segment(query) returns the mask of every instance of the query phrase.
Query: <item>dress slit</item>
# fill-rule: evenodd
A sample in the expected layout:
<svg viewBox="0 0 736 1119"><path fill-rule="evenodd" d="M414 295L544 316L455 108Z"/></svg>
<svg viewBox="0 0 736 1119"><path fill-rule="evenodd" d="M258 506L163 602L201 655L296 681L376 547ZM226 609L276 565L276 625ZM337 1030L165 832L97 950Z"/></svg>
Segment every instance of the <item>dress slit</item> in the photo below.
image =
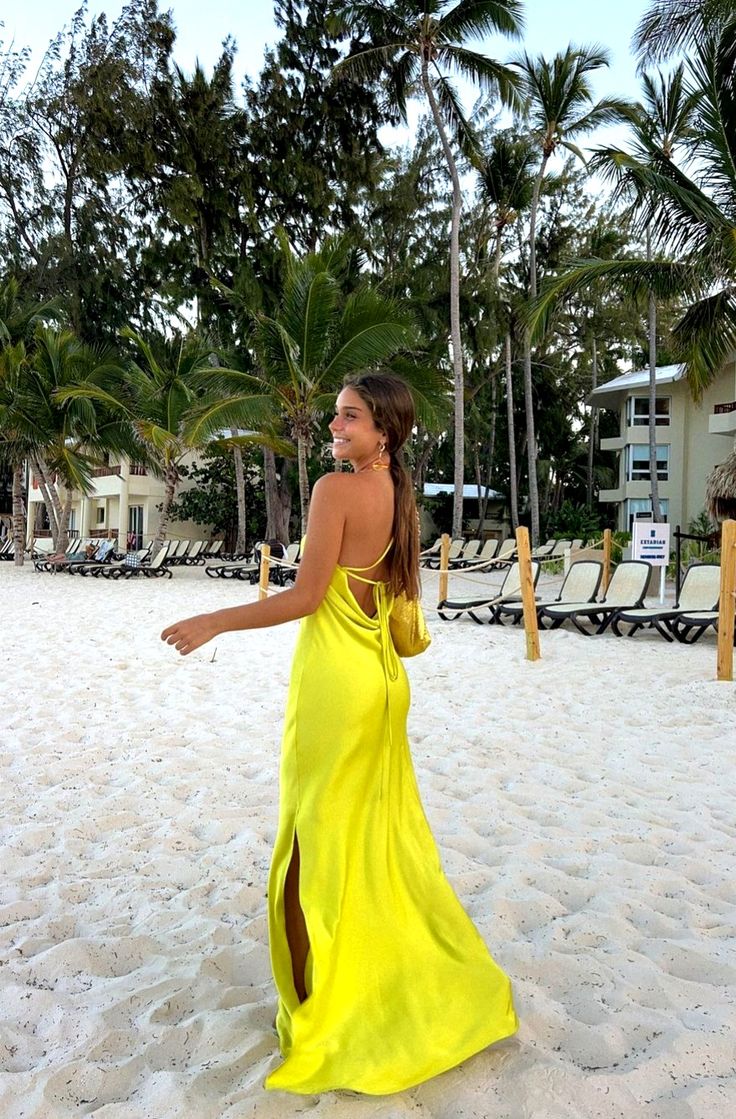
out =
<svg viewBox="0 0 736 1119"><path fill-rule="evenodd" d="M301 902L300 884L301 878L301 866L300 851L297 832L294 828L290 857L284 881L284 908L285 930L290 957L296 995L300 1003L305 1001L309 994L307 978L307 966L310 948L309 934L305 915Z"/></svg>

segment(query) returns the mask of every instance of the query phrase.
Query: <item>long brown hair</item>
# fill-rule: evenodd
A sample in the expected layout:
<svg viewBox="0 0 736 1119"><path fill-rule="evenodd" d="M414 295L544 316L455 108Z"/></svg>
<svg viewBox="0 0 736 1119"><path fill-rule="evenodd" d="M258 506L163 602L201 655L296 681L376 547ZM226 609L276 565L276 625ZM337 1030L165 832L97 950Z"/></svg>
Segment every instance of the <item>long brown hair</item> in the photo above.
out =
<svg viewBox="0 0 736 1119"><path fill-rule="evenodd" d="M402 379L390 374L364 374L346 378L344 384L355 390L369 408L375 424L386 436L386 452L389 456L391 476L395 486L395 499L392 534L393 546L389 555L390 575L389 584L394 593L404 593L410 600L419 597L419 556L420 550L419 521L412 480L405 463L404 446L411 434L415 421L414 403L409 388Z"/></svg>

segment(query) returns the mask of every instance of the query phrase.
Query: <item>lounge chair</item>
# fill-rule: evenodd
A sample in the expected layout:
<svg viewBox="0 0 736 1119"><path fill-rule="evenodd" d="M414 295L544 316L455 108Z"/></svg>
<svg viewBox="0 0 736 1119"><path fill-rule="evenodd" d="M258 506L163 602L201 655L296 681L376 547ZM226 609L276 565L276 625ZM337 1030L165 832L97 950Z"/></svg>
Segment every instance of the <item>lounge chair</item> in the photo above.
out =
<svg viewBox="0 0 736 1119"><path fill-rule="evenodd" d="M465 543L463 538L457 538L452 540L449 547L448 560L450 564L460 556ZM441 566L441 556L439 552L437 554L427 555L422 565L428 568L438 570Z"/></svg>
<svg viewBox="0 0 736 1119"><path fill-rule="evenodd" d="M532 550L532 557L540 559L543 558L548 558L552 553L556 545L557 541L554 537L546 541L545 544L538 546Z"/></svg>
<svg viewBox="0 0 736 1119"><path fill-rule="evenodd" d="M449 567L458 568L464 567L475 560L480 550L482 542L478 539L470 539L463 547L459 555L449 560Z"/></svg>
<svg viewBox="0 0 736 1119"><path fill-rule="evenodd" d="M684 616L706 614L717 617L720 586L720 566L702 563L693 563L688 567L681 587L679 601L673 606L641 607L637 609L619 609L611 619L611 627L616 636L631 636L643 627L654 628L666 641L673 641L673 623ZM711 624L708 620L701 629L695 623L677 634L679 640L693 644ZM686 641L685 632L696 630L695 636ZM620 628L623 623L630 627L627 634Z"/></svg>
<svg viewBox="0 0 736 1119"><path fill-rule="evenodd" d="M169 544L163 544L149 564L142 563L138 566L131 566L124 563L117 567L113 578L127 578L142 576L147 578L160 577L172 578L172 570L166 565L166 560L169 549Z"/></svg>
<svg viewBox="0 0 736 1119"><path fill-rule="evenodd" d="M544 626L545 620L549 622L548 628L558 628L565 620L570 620L579 632L587 636L603 633L610 623L617 611L625 609L636 609L642 606L652 568L648 562L640 560L628 560L622 562L616 567L604 599L595 603L585 602L550 604L539 611L540 625ZM582 624L584 619L592 625L591 629Z"/></svg>
<svg viewBox="0 0 736 1119"><path fill-rule="evenodd" d="M670 625L671 633L680 643L693 644L711 627L718 632L719 614L718 610L703 611L680 614L671 621ZM733 641L736 645L736 630Z"/></svg>
<svg viewBox="0 0 736 1119"><path fill-rule="evenodd" d="M439 556L441 548L441 537L438 537L430 547L420 552L420 564L428 557L432 557Z"/></svg>
<svg viewBox="0 0 736 1119"><path fill-rule="evenodd" d="M239 578L244 580L248 580L252 574L259 572L259 564L252 561L243 563L239 562L232 562L216 565L210 565L205 568L205 572L207 576L213 578L234 579Z"/></svg>
<svg viewBox="0 0 736 1119"><path fill-rule="evenodd" d="M208 559L213 558L219 555L224 545L224 539L217 539L211 541L207 547L205 553L205 558Z"/></svg>
<svg viewBox="0 0 736 1119"><path fill-rule="evenodd" d="M516 552L517 546L515 538L511 537L504 540L499 546L498 550L491 566L511 566L516 560Z"/></svg>
<svg viewBox="0 0 736 1119"><path fill-rule="evenodd" d="M99 544L94 556L87 561L83 560L70 562L65 569L71 574L78 574L84 576L98 574L100 568L110 567L113 560L116 540L110 539L104 539Z"/></svg>
<svg viewBox="0 0 736 1119"><path fill-rule="evenodd" d="M568 603L593 602L600 587L603 567L601 561L587 561L583 560L572 563L555 599L537 601L537 616L545 607ZM496 620L503 625L504 618L509 617L515 625L523 618L523 605L520 601L499 604L496 610Z"/></svg>
<svg viewBox="0 0 736 1119"><path fill-rule="evenodd" d="M494 538L490 538L484 543L482 548L473 561L473 567L477 564L485 563L493 559L496 555L499 547L500 541Z"/></svg>
<svg viewBox="0 0 736 1119"><path fill-rule="evenodd" d="M500 587L493 593L494 588L489 588L482 597L446 599L439 603L437 609L442 619L448 621L455 620L465 612L478 624L491 624L498 621L498 609L501 605L521 599L519 563L515 561L508 570ZM538 561L532 560L532 569L533 583L536 588L541 566ZM478 617L478 612L488 608L489 618Z"/></svg>
<svg viewBox="0 0 736 1119"><path fill-rule="evenodd" d="M205 561L205 557L203 553L207 543L203 540L196 540L191 543L188 551L181 562L187 566L203 565Z"/></svg>

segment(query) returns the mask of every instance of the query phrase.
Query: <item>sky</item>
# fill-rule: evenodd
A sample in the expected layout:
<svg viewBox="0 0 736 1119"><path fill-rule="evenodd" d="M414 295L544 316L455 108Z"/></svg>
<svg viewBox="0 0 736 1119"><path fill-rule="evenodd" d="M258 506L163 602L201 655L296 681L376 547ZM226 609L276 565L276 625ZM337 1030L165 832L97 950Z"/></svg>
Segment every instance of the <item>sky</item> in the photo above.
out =
<svg viewBox="0 0 736 1119"><path fill-rule="evenodd" d="M648 6L648 0L618 0L614 3L592 3L585 0L525 0L526 30L521 44L501 38L477 44L478 48L503 62L522 47L532 54L544 53L548 58L569 44L601 44L609 49L612 57L610 68L593 76L596 96L616 94L637 98L638 88L634 61L629 52L630 41L639 19ZM176 60L185 71L193 69L196 59L209 70L219 56L222 41L231 33L238 44L236 74L258 76L265 48L277 40L278 32L274 22L272 0L164 0L160 0L159 9L171 9L177 31ZM26 45L34 49L34 58L39 58L48 42L72 16L81 0L0 0L0 22L5 25L0 34L6 45L14 38L16 47ZM90 13L106 12L113 19L121 11L121 0L89 0ZM614 131L595 135L595 143L610 142L617 137Z"/></svg>

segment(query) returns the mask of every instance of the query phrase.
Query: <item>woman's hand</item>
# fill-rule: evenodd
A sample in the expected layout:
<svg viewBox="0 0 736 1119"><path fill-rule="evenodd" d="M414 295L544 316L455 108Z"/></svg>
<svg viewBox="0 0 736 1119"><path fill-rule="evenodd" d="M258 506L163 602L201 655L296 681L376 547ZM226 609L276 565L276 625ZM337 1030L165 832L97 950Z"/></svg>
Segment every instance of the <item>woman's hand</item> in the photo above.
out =
<svg viewBox="0 0 736 1119"><path fill-rule="evenodd" d="M180 621L166 628L161 635L161 639L176 648L181 655L187 655L213 638L219 632L212 614L204 614Z"/></svg>

